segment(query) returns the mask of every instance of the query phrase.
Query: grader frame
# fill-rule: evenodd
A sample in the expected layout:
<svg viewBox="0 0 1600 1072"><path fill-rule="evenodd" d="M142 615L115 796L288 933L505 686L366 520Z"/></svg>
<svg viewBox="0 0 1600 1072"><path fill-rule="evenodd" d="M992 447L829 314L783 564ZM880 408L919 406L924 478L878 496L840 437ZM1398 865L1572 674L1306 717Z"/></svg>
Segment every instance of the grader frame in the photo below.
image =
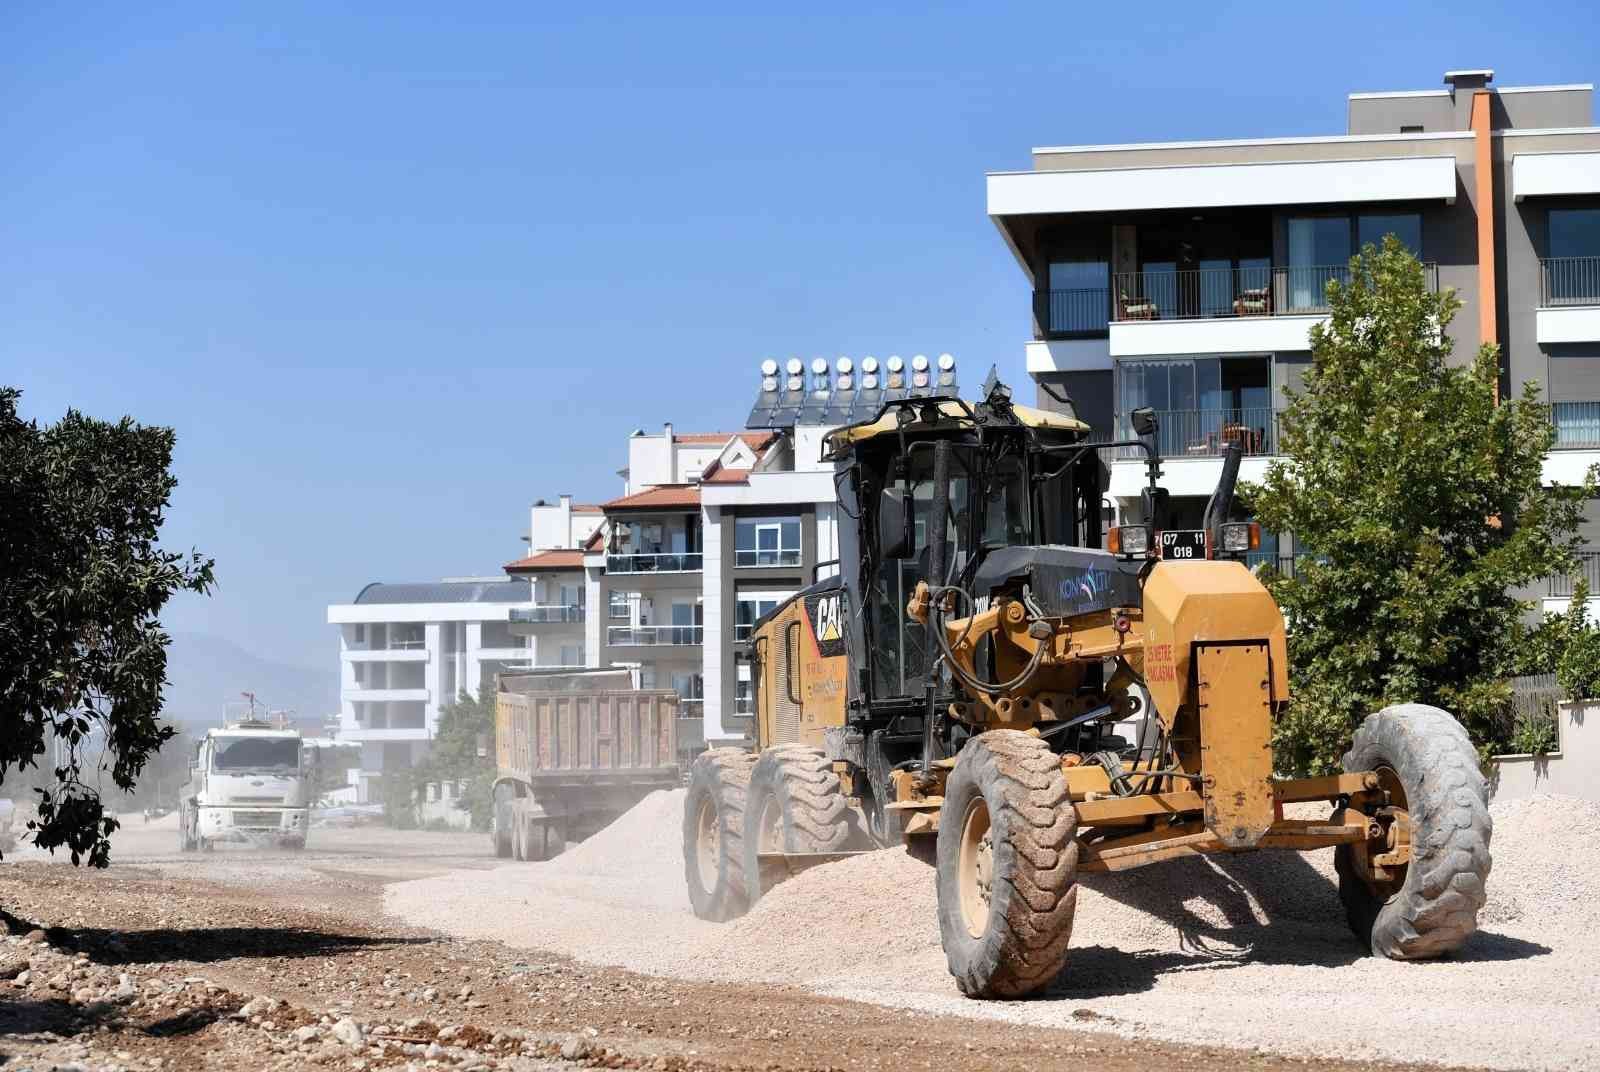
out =
<svg viewBox="0 0 1600 1072"><path fill-rule="evenodd" d="M1016 412L1001 385L978 407L942 400L909 406L838 434L835 458L850 459L861 561L844 577L811 586L755 625L751 649L757 690L757 750L717 749L700 758L691 774L684 829L690 899L703 919L730 919L789 874L841 856L903 841L935 859L942 943L959 989L974 997L1022 997L1047 988L1066 962L1078 874L1128 870L1188 856L1332 848L1348 923L1374 953L1399 959L1437 955L1459 947L1474 930L1489 867L1487 789L1464 731L1447 712L1417 704L1385 708L1361 724L1340 774L1292 779L1276 777L1271 730L1290 699L1284 619L1262 581L1237 560L1160 561L1149 538L1139 554L1099 549L1098 499L1081 424ZM990 504L1005 501L1004 531L1049 532L1044 495L1032 493L1031 520L1017 521L1006 479L1031 488L1082 471L1090 489L1070 510L1086 543L988 543ZM886 679L874 661L889 613L921 626L937 656L919 689L876 692ZM884 560L912 560L912 481L929 480L927 540L908 601L884 607ZM1146 727L1132 746L1104 729L1143 715ZM1235 457L1206 516L1225 519ZM1146 501L1159 506L1159 458L1147 442L1151 482ZM961 502L955 501L952 443L962 443ZM1287 808L1324 802L1330 809L1317 818L1286 814ZM967 538L959 559L947 546L946 520ZM920 742L900 726L914 718Z"/></svg>

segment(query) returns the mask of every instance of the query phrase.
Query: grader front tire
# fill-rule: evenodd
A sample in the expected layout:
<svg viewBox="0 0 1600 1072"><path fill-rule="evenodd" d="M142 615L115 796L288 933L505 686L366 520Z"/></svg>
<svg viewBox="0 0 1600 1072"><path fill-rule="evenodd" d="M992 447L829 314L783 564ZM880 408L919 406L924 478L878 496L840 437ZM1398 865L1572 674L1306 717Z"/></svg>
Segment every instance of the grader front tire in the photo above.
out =
<svg viewBox="0 0 1600 1072"><path fill-rule="evenodd" d="M1076 816L1058 758L1044 741L1017 731L999 730L984 733L967 744L947 781L937 840L937 888L941 936L950 971L961 991L969 997L1010 999L1029 996L1046 988L1064 967L1076 903Z"/></svg>
<svg viewBox="0 0 1600 1072"><path fill-rule="evenodd" d="M1335 858L1340 893L1352 929L1376 955L1400 960L1439 956L1461 947L1477 928L1476 914L1485 903L1492 823L1488 810L1488 789L1472 744L1456 719L1441 709L1418 704L1390 706L1365 719L1342 763L1347 771L1377 771L1395 803L1387 821L1404 821L1408 826L1411 858L1401 874L1388 868L1389 879L1376 878L1357 846L1339 845Z"/></svg>
<svg viewBox="0 0 1600 1072"><path fill-rule="evenodd" d="M822 750L798 745L785 745L765 750L755 765L750 778L742 843L745 885L750 905L788 876L801 861L761 860L762 852L796 854L841 852L854 847L861 835L853 813L842 792L840 780Z"/></svg>
<svg viewBox="0 0 1600 1072"><path fill-rule="evenodd" d="M684 813L683 848L686 881L692 908L697 917L721 923L741 915L748 908L742 846L747 788L757 756L737 749L720 748L707 750L695 759L691 772Z"/></svg>

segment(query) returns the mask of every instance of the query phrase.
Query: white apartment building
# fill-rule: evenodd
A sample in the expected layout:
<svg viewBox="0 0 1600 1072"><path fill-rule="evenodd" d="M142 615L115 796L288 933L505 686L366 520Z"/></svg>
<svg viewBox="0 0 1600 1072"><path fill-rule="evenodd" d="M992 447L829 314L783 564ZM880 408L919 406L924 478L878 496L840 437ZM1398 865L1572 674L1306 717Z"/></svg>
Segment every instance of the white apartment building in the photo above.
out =
<svg viewBox="0 0 1600 1072"><path fill-rule="evenodd" d="M385 771L411 766L425 754L437 728L440 710L464 691L474 692L501 670L529 663L530 642L510 632L511 613L533 603L533 585L526 579L481 578L427 583L366 585L351 603L330 605L326 621L339 627L341 698L339 738L361 745L361 765L356 776L359 801L374 799L373 780Z"/></svg>

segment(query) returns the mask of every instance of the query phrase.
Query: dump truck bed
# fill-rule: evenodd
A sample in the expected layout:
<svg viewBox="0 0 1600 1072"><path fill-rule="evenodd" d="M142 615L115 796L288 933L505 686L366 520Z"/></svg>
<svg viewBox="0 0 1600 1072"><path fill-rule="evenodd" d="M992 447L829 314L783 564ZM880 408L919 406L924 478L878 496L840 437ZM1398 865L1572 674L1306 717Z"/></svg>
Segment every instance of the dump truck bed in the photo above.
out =
<svg viewBox="0 0 1600 1072"><path fill-rule="evenodd" d="M526 693L503 690L497 694L496 723L496 759L499 776L530 784L636 782L675 784L679 778L676 750L677 694L670 690L614 690Z"/></svg>

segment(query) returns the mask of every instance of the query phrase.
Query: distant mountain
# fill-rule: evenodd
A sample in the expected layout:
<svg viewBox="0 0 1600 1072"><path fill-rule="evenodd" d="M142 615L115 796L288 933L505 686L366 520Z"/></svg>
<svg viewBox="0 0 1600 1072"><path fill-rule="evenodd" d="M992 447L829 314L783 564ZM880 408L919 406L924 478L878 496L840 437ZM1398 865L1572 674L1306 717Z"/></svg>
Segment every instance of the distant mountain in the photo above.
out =
<svg viewBox="0 0 1600 1072"><path fill-rule="evenodd" d="M297 721L316 722L339 710L338 665L331 657L325 670L271 661L254 654L230 640L211 634L175 632L169 651L163 718L171 722L217 724L223 715L223 704L241 700L241 692L254 692L259 702L274 710L293 710Z"/></svg>

